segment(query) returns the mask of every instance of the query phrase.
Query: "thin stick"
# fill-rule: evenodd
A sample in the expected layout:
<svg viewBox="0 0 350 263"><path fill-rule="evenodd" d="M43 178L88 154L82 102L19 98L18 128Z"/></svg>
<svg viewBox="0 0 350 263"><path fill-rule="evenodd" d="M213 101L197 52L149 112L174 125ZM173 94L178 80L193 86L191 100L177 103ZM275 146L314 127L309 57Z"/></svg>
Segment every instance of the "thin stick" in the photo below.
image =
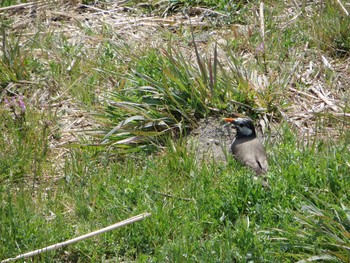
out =
<svg viewBox="0 0 350 263"><path fill-rule="evenodd" d="M140 221L151 215L151 213L144 213L139 215L138 215L112 225L101 229L69 240L59 243L43 248L34 251L19 255L14 258L10 258L2 261L0 263L4 263L9 262L16 261L16 260L30 257L49 251L57 249L77 242L104 233L130 224L135 222Z"/></svg>
<svg viewBox="0 0 350 263"><path fill-rule="evenodd" d="M311 87L310 90L316 95L330 107L333 111L338 112L338 107L325 96L319 91L314 87Z"/></svg>
<svg viewBox="0 0 350 263"><path fill-rule="evenodd" d="M268 73L267 69L266 56L265 37L265 31L264 14L264 4L261 0L259 8L260 23L260 27L262 40L262 48L263 62L265 73L266 74Z"/></svg>
<svg viewBox="0 0 350 263"><path fill-rule="evenodd" d="M347 16L349 16L349 13L340 0L337 0L337 1L341 8L344 12L346 15Z"/></svg>
<svg viewBox="0 0 350 263"><path fill-rule="evenodd" d="M297 93L305 96L309 98L315 99L319 99L318 98L309 94L305 92L300 91L291 87L287 88L293 92L296 92Z"/></svg>
<svg viewBox="0 0 350 263"><path fill-rule="evenodd" d="M265 43L265 33L264 16L264 3L262 2L260 2L259 10L260 18L260 25L261 35L264 45Z"/></svg>
<svg viewBox="0 0 350 263"><path fill-rule="evenodd" d="M32 5L36 4L34 2L30 2L28 3L24 3L16 5L8 6L9 7L4 7L0 8L0 12L3 11L13 9L20 8L24 7L22 8Z"/></svg>

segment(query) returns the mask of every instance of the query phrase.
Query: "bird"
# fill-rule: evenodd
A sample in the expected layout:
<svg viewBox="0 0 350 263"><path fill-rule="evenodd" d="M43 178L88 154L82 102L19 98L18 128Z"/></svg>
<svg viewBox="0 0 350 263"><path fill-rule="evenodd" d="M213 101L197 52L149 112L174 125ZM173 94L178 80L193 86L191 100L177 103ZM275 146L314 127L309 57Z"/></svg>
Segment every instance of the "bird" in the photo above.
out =
<svg viewBox="0 0 350 263"><path fill-rule="evenodd" d="M246 117L238 117L236 118L224 118L224 121L228 122L233 124L237 131L236 135L230 147L231 152L236 160L247 166L253 170L256 174L258 176L265 174L268 170L268 166L267 155L263 145L259 139L257 138L255 128L253 122L250 118Z"/></svg>

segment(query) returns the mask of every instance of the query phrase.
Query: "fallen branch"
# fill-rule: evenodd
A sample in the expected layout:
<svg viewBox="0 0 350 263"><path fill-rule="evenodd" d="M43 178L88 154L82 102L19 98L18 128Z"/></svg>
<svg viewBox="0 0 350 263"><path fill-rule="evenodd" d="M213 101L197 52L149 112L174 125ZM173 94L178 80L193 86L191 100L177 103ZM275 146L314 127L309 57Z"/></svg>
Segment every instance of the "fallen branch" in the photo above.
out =
<svg viewBox="0 0 350 263"><path fill-rule="evenodd" d="M349 16L349 13L340 0L337 0L338 3L343 11L346 15L347 16Z"/></svg>
<svg viewBox="0 0 350 263"><path fill-rule="evenodd" d="M318 90L314 87L311 87L310 90L311 91L316 95L330 107L333 111L338 112L338 107L325 96Z"/></svg>
<svg viewBox="0 0 350 263"><path fill-rule="evenodd" d="M265 32L264 15L264 3L262 2L260 2L259 11L260 27L261 35L263 43L265 44Z"/></svg>
<svg viewBox="0 0 350 263"><path fill-rule="evenodd" d="M310 98L311 99L316 99L318 98L314 96L302 91L295 89L291 87L287 88L293 92L303 95L306 97Z"/></svg>
<svg viewBox="0 0 350 263"><path fill-rule="evenodd" d="M23 254L18 255L14 258L10 258L5 260L2 260L0 263L3 263L10 262L25 258L31 257L42 253L60 248L77 242L104 233L130 224L135 222L140 221L147 217L151 215L150 213L145 213L138 215L112 225L101 229L69 240L59 243L43 248Z"/></svg>
<svg viewBox="0 0 350 263"><path fill-rule="evenodd" d="M8 6L6 7L2 7L0 8L0 12L12 9L22 8L30 6L35 4L35 2L28 2L30 3L25 3L14 5Z"/></svg>

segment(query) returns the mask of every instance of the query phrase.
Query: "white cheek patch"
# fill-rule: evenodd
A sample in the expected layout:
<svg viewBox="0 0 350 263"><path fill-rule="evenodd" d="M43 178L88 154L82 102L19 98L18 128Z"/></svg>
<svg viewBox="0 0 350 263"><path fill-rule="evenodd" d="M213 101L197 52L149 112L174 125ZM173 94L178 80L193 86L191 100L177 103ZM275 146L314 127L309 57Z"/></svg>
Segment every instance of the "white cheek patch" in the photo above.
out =
<svg viewBox="0 0 350 263"><path fill-rule="evenodd" d="M252 130L244 126L245 127L239 127L238 125L237 129L238 128L241 134L248 136L252 134Z"/></svg>

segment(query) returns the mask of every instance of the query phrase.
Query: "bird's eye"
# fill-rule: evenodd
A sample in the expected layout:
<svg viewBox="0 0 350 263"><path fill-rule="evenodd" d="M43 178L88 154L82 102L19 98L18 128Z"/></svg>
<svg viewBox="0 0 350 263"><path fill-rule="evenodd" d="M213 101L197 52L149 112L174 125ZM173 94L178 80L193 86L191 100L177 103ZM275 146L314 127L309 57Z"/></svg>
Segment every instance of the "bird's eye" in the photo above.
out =
<svg viewBox="0 0 350 263"><path fill-rule="evenodd" d="M242 123L239 124L240 127L244 127L244 124Z"/></svg>

